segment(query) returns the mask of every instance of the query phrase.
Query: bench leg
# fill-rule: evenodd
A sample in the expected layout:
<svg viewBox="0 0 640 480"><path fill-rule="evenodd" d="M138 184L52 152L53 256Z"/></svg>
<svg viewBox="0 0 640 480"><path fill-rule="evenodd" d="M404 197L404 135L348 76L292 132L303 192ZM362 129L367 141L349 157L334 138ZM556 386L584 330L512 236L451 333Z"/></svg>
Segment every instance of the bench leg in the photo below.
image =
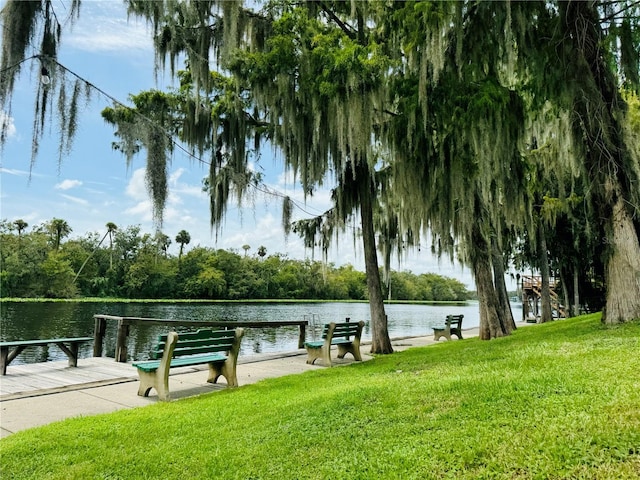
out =
<svg viewBox="0 0 640 480"><path fill-rule="evenodd" d="M170 395L168 383L168 374L166 377L159 375L159 371L148 372L138 369L140 381L138 392L139 397L140 396L148 397L152 388L155 388L158 394L159 401L170 401Z"/></svg>
<svg viewBox="0 0 640 480"><path fill-rule="evenodd" d="M213 362L208 364L209 370L209 377L207 380L208 383L217 383L218 378L222 376L226 379L228 387L237 387L238 385L236 370L235 365L228 361L221 362Z"/></svg>
<svg viewBox="0 0 640 480"><path fill-rule="evenodd" d="M450 333L453 334L455 334L458 338L460 340L464 339L463 338L461 332L461 330L457 328L453 328Z"/></svg>
<svg viewBox="0 0 640 480"><path fill-rule="evenodd" d="M68 359L68 363L70 367L77 367L78 352L79 346L77 342L71 342L68 348L63 342L59 342L55 344L67 355Z"/></svg>
<svg viewBox="0 0 640 480"><path fill-rule="evenodd" d="M9 347L0 347L0 367L1 375L6 375L6 373L7 367L9 363L8 359Z"/></svg>
<svg viewBox="0 0 640 480"><path fill-rule="evenodd" d="M325 367L331 367L332 365L330 353L331 347L330 343L328 346L325 342L325 344L321 349L323 363Z"/></svg>
<svg viewBox="0 0 640 480"><path fill-rule="evenodd" d="M451 333L449 329L448 328L440 329L434 328L434 341L438 341L441 337L445 337L446 339L450 341L451 339Z"/></svg>
<svg viewBox="0 0 640 480"><path fill-rule="evenodd" d="M316 360L321 359L324 366L331 367L330 348L331 348L330 344L329 346L324 345L321 347L314 348L312 347L305 347L308 353L308 357L305 363L313 365Z"/></svg>
<svg viewBox="0 0 640 480"><path fill-rule="evenodd" d="M16 347L10 351L8 347L0 347L0 368L2 372L2 375L6 375L7 366L28 346L24 345L21 345Z"/></svg>
<svg viewBox="0 0 640 480"><path fill-rule="evenodd" d="M322 356L321 348L314 348L306 346L305 346L307 353L308 357L307 358L306 363L309 364L313 365L316 360L323 357Z"/></svg>
<svg viewBox="0 0 640 480"><path fill-rule="evenodd" d="M344 344L338 344L338 358L344 358L347 353L351 353L356 361L363 361L361 356L359 347L357 348L352 344L348 345Z"/></svg>

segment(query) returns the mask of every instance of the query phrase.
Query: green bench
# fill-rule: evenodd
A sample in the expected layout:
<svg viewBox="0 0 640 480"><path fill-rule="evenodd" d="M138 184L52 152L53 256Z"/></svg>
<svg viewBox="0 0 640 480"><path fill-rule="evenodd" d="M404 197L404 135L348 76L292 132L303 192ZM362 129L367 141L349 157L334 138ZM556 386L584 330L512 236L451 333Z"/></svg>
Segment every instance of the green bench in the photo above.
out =
<svg viewBox="0 0 640 480"><path fill-rule="evenodd" d="M451 334L456 335L459 339L463 339L462 334L462 322L464 315L447 315L444 326L440 326L432 327L434 332L434 341L438 341L442 337L444 337L451 341Z"/></svg>
<svg viewBox="0 0 640 480"><path fill-rule="evenodd" d="M362 361L360 350L360 342L364 321L355 323L349 322L338 323L332 322L323 326L322 341L315 341L305 342L305 348L308 354L306 364L313 364L317 359L321 358L323 362L324 366L331 367L331 361L330 351L332 346L338 346L338 358L343 358L347 353L351 353L356 361Z"/></svg>
<svg viewBox="0 0 640 480"><path fill-rule="evenodd" d="M163 401L170 400L168 381L169 372L170 368L200 365L205 364L209 365L209 376L206 382L215 383L221 375L225 378L229 387L234 387L238 385L236 372L237 358L239 353L241 340L245 329L237 328L233 330L199 330L193 333L180 333L172 332L159 336L157 344L151 354L151 360L134 362L132 365L138 369L140 380L138 395L147 397L152 387L157 391L159 399Z"/></svg>
<svg viewBox="0 0 640 480"><path fill-rule="evenodd" d="M45 339L27 340L0 342L0 368L2 376L6 375L7 367L23 350L29 347L44 346L51 344L57 345L67 356L69 360L69 367L77 367L78 351L79 345L83 343L93 341L95 337L77 337L75 338L65 338Z"/></svg>

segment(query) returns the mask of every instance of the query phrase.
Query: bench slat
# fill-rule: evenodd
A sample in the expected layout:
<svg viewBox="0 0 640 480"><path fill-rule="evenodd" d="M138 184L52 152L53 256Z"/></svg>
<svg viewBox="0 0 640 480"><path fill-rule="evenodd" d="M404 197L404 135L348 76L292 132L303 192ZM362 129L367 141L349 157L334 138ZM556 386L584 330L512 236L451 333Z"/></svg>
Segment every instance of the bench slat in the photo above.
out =
<svg viewBox="0 0 640 480"><path fill-rule="evenodd" d="M332 337L343 337L347 338L351 336L356 335L358 331L358 324L346 323L336 324ZM322 337L324 340L327 336L328 330L328 326L324 325Z"/></svg>
<svg viewBox="0 0 640 480"><path fill-rule="evenodd" d="M210 348L222 347L233 344L234 337L227 337L220 339L209 339L189 340L184 342L180 341L180 348L196 348L209 346ZM162 351L165 349L166 343L159 343L157 346L157 351Z"/></svg>
<svg viewBox="0 0 640 480"><path fill-rule="evenodd" d="M171 368L184 366L199 365L214 362L224 362L227 357L219 354L215 354L211 355L195 355L190 357L172 358L170 365ZM157 370L161 362L160 360L154 360L150 361L133 362L132 365L146 372L151 372Z"/></svg>
<svg viewBox="0 0 640 480"><path fill-rule="evenodd" d="M178 346L174 350L173 357L180 357L188 355L195 355L208 353L213 352L224 352L228 351L232 348L232 344L216 345L203 345L200 347L187 347L183 348L178 342Z"/></svg>
<svg viewBox="0 0 640 480"><path fill-rule="evenodd" d="M0 342L0 347L32 346L42 346L53 343L81 343L95 340L94 337L76 337L74 338L65 338L43 339L26 340L14 341L8 341Z"/></svg>
<svg viewBox="0 0 640 480"><path fill-rule="evenodd" d="M197 332L183 333L179 333L179 341L173 355L174 357L212 352L222 352L230 350L235 340L235 330L198 330ZM167 334L159 336L157 346L151 354L152 359L161 359L166 346Z"/></svg>
<svg viewBox="0 0 640 480"><path fill-rule="evenodd" d="M213 330L205 329L203 330L199 330L195 332L187 332L179 333L181 342L192 340L205 339L232 338L234 338L234 330ZM167 338L167 334L165 334L160 336L160 341L165 342Z"/></svg>

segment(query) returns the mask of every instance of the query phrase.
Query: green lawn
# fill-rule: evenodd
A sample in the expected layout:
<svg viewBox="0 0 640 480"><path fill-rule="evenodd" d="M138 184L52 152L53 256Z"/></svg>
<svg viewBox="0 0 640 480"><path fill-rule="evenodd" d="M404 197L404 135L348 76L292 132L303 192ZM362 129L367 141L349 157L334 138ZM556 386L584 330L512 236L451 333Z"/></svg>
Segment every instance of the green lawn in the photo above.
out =
<svg viewBox="0 0 640 480"><path fill-rule="evenodd" d="M80 418L22 432L0 440L0 478L113 479L160 478L183 479L404 479L451 478L558 479L563 478L606 479L640 478L640 322L609 328L600 325L598 314L573 319L522 328L509 337L487 342L471 339L412 349L352 366L317 370L174 402L93 417Z"/></svg>

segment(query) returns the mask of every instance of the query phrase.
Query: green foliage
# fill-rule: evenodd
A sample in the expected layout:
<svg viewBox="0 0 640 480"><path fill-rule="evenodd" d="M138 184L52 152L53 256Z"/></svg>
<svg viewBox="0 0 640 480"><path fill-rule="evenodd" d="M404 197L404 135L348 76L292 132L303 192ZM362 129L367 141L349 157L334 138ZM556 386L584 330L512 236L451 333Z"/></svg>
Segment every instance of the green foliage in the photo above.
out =
<svg viewBox="0 0 640 480"><path fill-rule="evenodd" d="M73 280L75 275L68 261L56 251L50 251L45 259L40 266L43 277L43 283L45 287L43 296L55 298L71 298L75 296L76 290Z"/></svg>
<svg viewBox="0 0 640 480"><path fill-rule="evenodd" d="M411 349L351 366L306 372L184 400L103 415L72 419L17 433L0 440L1 474L7 478L212 478L311 479L326 478L479 479L581 478L598 479L635 479L640 473L640 392L634 372L640 368L638 355L640 324L636 322L613 328L602 327L597 314L521 329L511 336L485 343L475 339Z"/></svg>
<svg viewBox="0 0 640 480"><path fill-rule="evenodd" d="M363 300L368 299L366 275L350 265L338 267L308 260L292 260L281 254L267 255L264 247L259 247L254 255L198 246L175 257L166 251L170 238L159 231L154 235L142 234L137 226L120 229L110 222L104 235L95 232L78 239L62 241L59 248L55 249L55 230L52 225L66 225L65 220L55 219L27 232L17 233L15 224L5 221L0 223L0 271L3 297L37 297L60 298L80 296L107 297L211 300L286 299ZM394 283L391 299L410 300L462 300L467 298L465 288L455 280L433 274L419 275L404 271ZM183 230L175 237L181 252L189 234ZM400 282L411 287L411 294L401 293ZM112 242L105 242L106 236L113 236Z"/></svg>

